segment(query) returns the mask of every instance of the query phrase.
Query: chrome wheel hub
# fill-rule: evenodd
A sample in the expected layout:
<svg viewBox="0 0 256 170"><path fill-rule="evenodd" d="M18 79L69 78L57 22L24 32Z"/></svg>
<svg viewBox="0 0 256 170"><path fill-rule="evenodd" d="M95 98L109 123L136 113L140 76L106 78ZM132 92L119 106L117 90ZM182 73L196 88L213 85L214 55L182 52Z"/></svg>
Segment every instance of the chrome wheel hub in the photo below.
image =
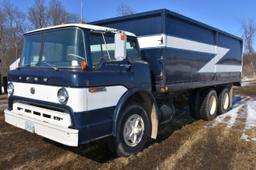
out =
<svg viewBox="0 0 256 170"><path fill-rule="evenodd" d="M129 117L125 123L123 133L123 137L124 141L128 146L133 147L137 146L141 141L144 134L145 127L144 122L141 116L137 114L134 114Z"/></svg>

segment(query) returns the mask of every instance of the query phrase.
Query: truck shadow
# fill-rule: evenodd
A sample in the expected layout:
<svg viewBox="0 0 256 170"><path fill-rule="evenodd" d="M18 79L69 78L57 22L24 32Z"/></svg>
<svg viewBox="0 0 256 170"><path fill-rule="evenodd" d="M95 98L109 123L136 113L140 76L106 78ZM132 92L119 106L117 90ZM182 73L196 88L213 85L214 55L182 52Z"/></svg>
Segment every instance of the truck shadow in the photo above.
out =
<svg viewBox="0 0 256 170"><path fill-rule="evenodd" d="M79 155L87 158L98 163L106 163L113 160L117 158L113 153L109 150L107 142L109 138L105 139L104 139L87 144L81 145L79 147L75 148L64 146L46 139L45 140L50 143L65 150L67 150ZM145 148L146 148L155 143L160 143L164 140L171 136L174 132L182 128L182 127L194 122L195 121L197 121L190 116L189 106L185 105L183 105L177 110L176 115L173 120L169 123L161 126L156 140L151 140ZM232 104L236 104L240 102L241 98L239 97L234 97L234 103Z"/></svg>
<svg viewBox="0 0 256 170"><path fill-rule="evenodd" d="M49 143L50 143L65 150L67 150L79 155L87 158L91 160L95 161L99 163L106 163L115 159L119 158L113 154L108 147L108 142L109 138L105 138L107 139L104 139L87 144L81 145L79 147L75 148L64 146L60 144L54 142L47 139L43 139L45 140ZM178 112L182 114L177 114L177 115L173 120L173 121L167 124L160 127L161 131L159 131L159 134L157 140L151 140L145 148L146 148L155 143L159 143L170 136L172 133L181 128L187 124L191 123L195 120L189 116L189 108L187 107L181 111Z"/></svg>

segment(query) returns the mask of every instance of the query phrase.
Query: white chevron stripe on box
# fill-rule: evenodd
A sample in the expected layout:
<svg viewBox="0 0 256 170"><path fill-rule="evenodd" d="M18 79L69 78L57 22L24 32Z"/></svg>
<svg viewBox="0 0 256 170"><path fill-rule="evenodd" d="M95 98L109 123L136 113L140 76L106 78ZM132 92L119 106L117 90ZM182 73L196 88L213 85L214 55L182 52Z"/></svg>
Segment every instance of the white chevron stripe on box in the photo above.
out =
<svg viewBox="0 0 256 170"><path fill-rule="evenodd" d="M215 54L215 57L211 60L198 71L200 73L205 73L224 72L241 72L242 70L242 66L232 65L217 65L218 61L220 61L230 50L231 49L215 46L217 45L213 45L199 42L181 38L167 35L163 34L159 35L148 36L138 37L139 43L141 48L157 48L166 47L179 49L192 51L206 53ZM164 43L161 43L161 39L162 41Z"/></svg>
<svg viewBox="0 0 256 170"><path fill-rule="evenodd" d="M140 48L156 48L165 47L166 41L165 35L163 34L159 35L155 35L149 36L138 37L138 41L139 41ZM161 42L163 39L163 43Z"/></svg>

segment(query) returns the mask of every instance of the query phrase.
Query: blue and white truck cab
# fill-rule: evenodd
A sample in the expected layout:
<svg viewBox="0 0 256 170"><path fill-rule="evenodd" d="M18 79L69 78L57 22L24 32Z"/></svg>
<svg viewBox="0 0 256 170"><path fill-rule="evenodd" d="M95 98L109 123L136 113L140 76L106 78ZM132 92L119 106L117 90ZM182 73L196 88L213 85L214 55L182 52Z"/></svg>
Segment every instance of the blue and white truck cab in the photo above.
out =
<svg viewBox="0 0 256 170"><path fill-rule="evenodd" d="M160 10L102 21L98 21L97 25L107 25L115 28L83 24L67 24L39 29L24 34L24 47L19 67L9 72L8 77L8 86L9 102L8 107L5 111L5 121L12 125L60 143L73 147L110 136L110 146L115 153L121 156L126 156L141 151L150 137L156 139L159 125L170 122L175 114L174 99L183 91L189 92L190 96L191 115L197 119L211 120L219 114L225 113L230 107L232 102L232 86L240 84L242 60L241 56L242 48L242 42L239 38L167 10ZM130 30L140 36L137 38L133 33L121 30ZM190 27L184 30L183 27Z"/></svg>

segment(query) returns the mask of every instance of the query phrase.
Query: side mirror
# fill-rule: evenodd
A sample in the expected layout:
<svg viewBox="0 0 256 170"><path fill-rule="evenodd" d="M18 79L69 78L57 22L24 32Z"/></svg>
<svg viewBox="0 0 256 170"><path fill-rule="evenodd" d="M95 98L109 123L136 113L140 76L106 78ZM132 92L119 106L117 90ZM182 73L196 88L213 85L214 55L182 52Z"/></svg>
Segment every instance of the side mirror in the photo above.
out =
<svg viewBox="0 0 256 170"><path fill-rule="evenodd" d="M127 37L125 33L123 32L119 32L121 33L116 33L115 36L115 57L116 61L121 61L125 59L127 55L126 51L126 47Z"/></svg>

